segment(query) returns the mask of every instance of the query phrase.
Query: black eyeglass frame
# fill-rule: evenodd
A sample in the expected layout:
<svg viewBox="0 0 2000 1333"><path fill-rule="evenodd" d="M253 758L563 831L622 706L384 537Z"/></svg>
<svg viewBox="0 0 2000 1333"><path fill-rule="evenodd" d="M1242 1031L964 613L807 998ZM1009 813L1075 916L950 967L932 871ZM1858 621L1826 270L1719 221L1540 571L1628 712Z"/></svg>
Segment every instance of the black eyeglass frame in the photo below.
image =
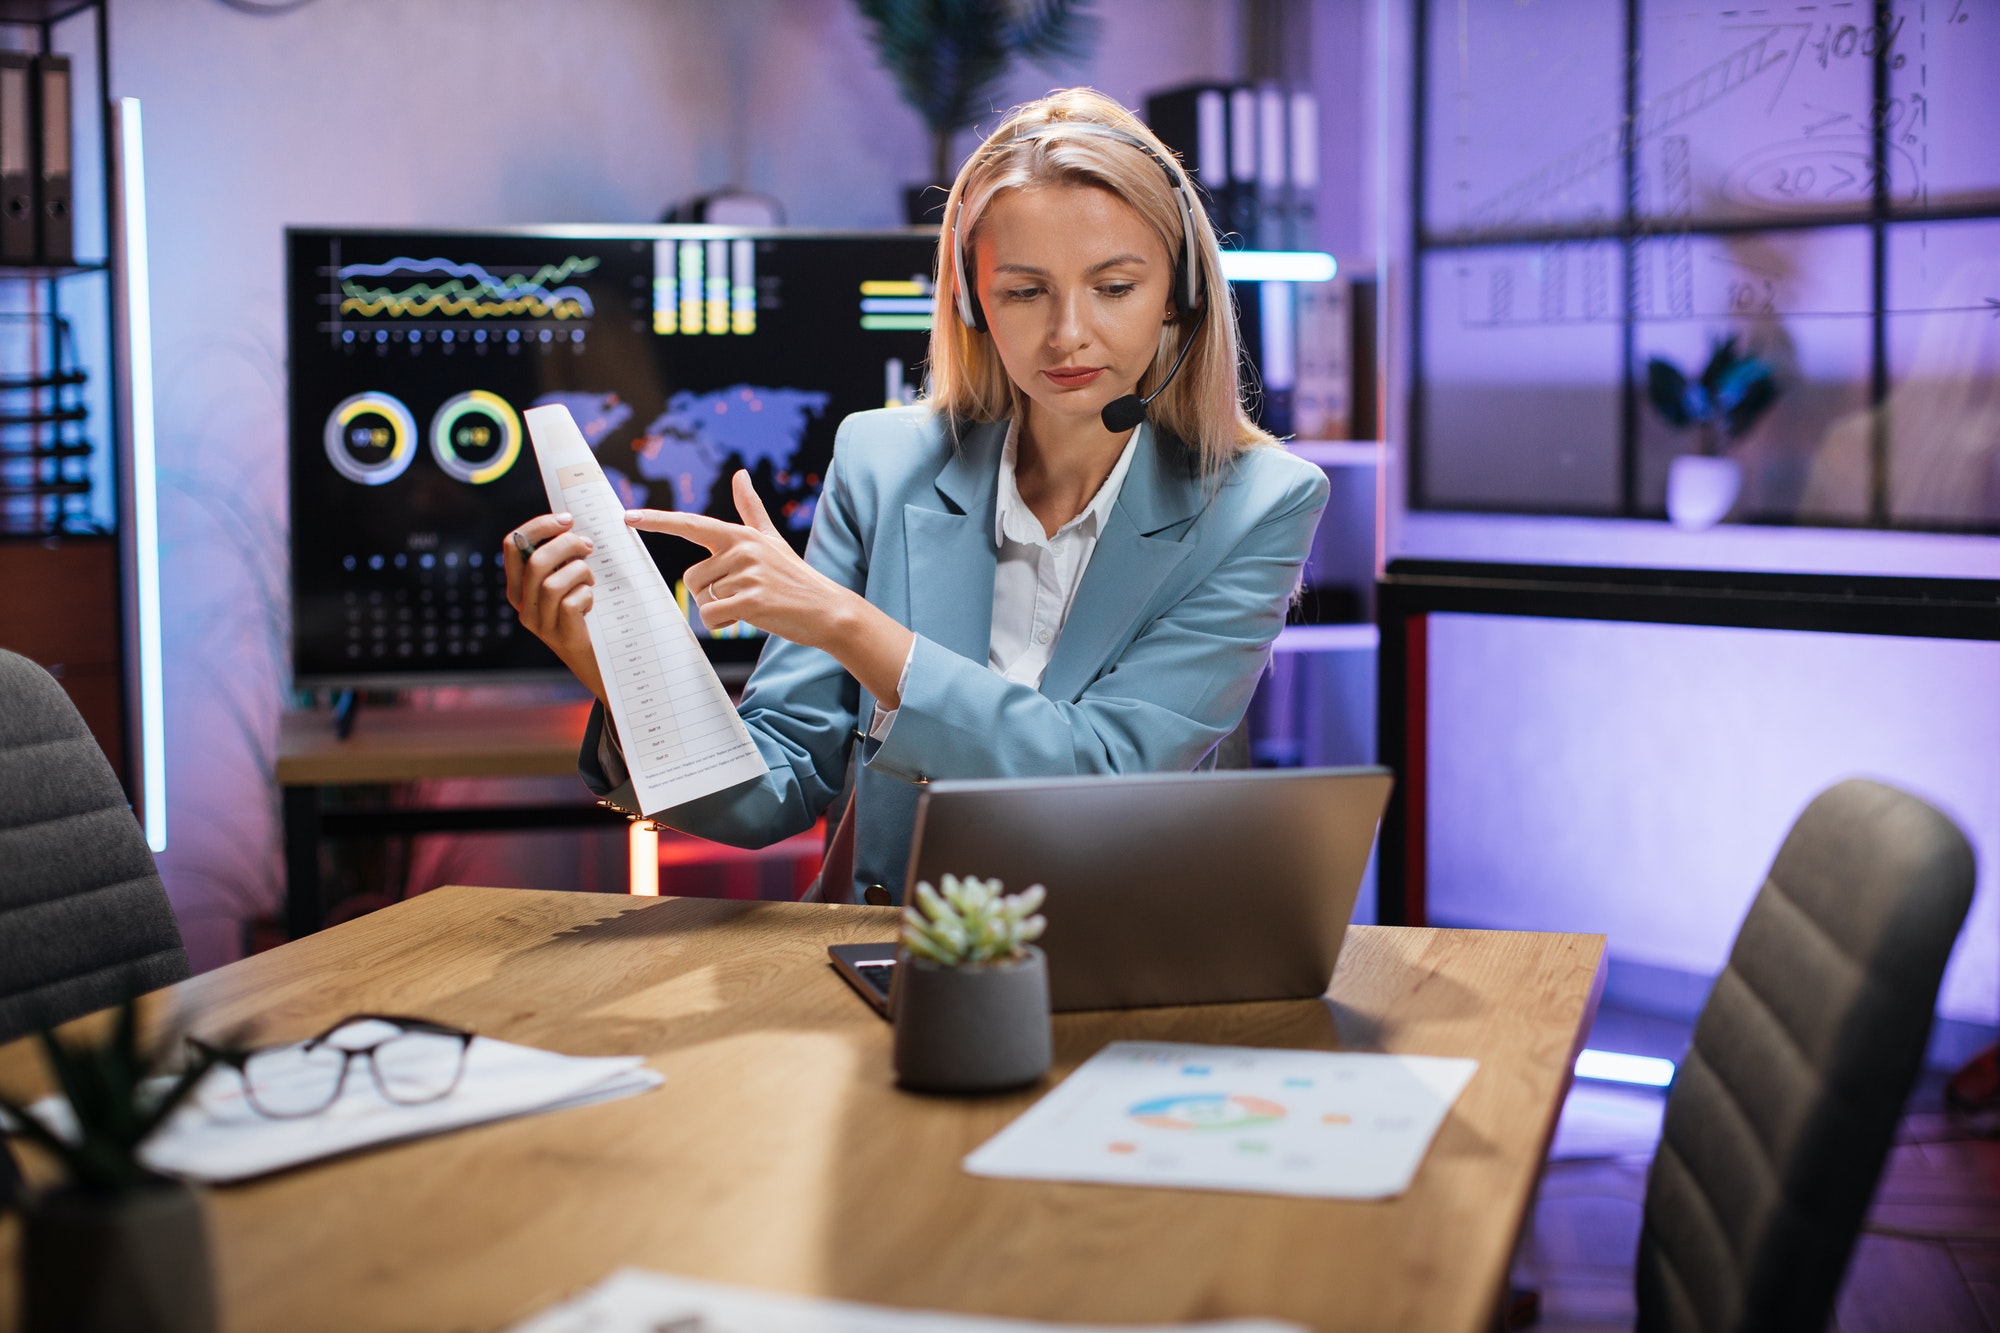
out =
<svg viewBox="0 0 2000 1333"><path fill-rule="evenodd" d="M323 1104L305 1110L275 1111L261 1104L246 1065L256 1056L281 1047L237 1048L221 1046L191 1036L186 1039L190 1047L211 1063L234 1069L243 1087L246 1102L256 1113L272 1120L304 1119L323 1113L338 1101L355 1058L364 1056L376 1089L386 1101L404 1106L425 1105L448 1098L462 1080L474 1033L427 1019L400 1015L357 1013L345 1017L299 1045L305 1053L324 1048L340 1052L344 1058L332 1085L332 1091ZM400 1096L391 1090L374 1056L377 1050L411 1032L455 1038L460 1042L458 1061L450 1082L439 1092L418 1097ZM389 1024L400 1030L360 1049L329 1044L333 1035L351 1024L371 1021Z"/></svg>

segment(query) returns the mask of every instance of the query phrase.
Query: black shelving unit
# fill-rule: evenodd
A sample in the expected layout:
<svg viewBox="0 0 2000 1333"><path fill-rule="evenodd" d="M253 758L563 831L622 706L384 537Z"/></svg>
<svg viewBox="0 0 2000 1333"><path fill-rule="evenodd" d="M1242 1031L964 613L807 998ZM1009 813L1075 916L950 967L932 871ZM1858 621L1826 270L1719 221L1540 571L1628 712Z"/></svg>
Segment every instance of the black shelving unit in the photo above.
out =
<svg viewBox="0 0 2000 1333"><path fill-rule="evenodd" d="M0 266L0 294L18 326L0 340L0 645L39 662L59 679L137 803L140 761L133 745L137 703L126 604L130 550L121 468L125 447L119 412L127 388L118 345L120 272L115 227L119 214L106 0L0 0L0 37L10 49L30 54L59 52L70 57L71 175L77 262Z"/></svg>
<svg viewBox="0 0 2000 1333"><path fill-rule="evenodd" d="M56 52L56 28L72 20L88 19L92 39L89 50L99 96L93 99L72 98L72 119L95 114L99 147L102 259L62 264L0 265L0 286L29 286L25 309L0 315L0 320L21 320L31 325L23 339L31 365L0 355L0 538L110 537L115 523L92 518L92 510L112 516L118 512L117 495L102 495L92 475L92 460L117 456L117 424L110 406L118 401L117 362L110 343L114 281L104 282L104 341L101 358L82 355L65 311L65 292L73 279L88 275L112 276L112 137L109 119L108 15L105 0L0 0L0 30L13 38L9 46L42 54ZM93 374L102 376L107 410L93 415L87 399ZM82 158L72 157L73 174L89 169ZM98 469L110 485L116 469Z"/></svg>

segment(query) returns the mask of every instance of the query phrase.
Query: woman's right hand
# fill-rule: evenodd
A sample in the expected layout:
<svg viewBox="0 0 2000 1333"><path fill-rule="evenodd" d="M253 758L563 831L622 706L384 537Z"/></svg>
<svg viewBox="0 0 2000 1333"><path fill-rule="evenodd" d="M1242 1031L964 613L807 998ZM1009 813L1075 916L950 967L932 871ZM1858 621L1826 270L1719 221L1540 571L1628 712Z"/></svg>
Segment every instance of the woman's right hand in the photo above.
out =
<svg viewBox="0 0 2000 1333"><path fill-rule="evenodd" d="M566 513L537 516L510 533L502 544L507 596L523 627L543 641L601 702L606 698L601 674L583 617L592 605L594 576L583 558L594 548L588 538L572 530L575 520ZM533 555L523 558L515 533L534 545Z"/></svg>

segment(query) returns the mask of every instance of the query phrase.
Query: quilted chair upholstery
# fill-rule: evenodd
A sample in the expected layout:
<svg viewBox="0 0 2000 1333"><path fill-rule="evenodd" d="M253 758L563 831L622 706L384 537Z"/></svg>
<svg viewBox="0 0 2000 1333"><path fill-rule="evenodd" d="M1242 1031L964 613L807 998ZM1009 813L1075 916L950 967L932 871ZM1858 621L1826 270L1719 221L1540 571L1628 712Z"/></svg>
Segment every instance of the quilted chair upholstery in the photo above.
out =
<svg viewBox="0 0 2000 1333"><path fill-rule="evenodd" d="M1782 846L1702 1012L1666 1107L1662 1139L1651 1169L1637 1263L1638 1328L1649 1333L1779 1333L1823 1330L1926 1044L1942 970L1972 897L1975 861L1963 835L1943 814L1897 789L1857 779L1826 790L1805 809Z"/></svg>
<svg viewBox="0 0 2000 1333"><path fill-rule="evenodd" d="M175 920L144 837L108 762L66 694L47 672L27 659L0 649L0 1040L8 1040L184 978L190 970Z"/></svg>

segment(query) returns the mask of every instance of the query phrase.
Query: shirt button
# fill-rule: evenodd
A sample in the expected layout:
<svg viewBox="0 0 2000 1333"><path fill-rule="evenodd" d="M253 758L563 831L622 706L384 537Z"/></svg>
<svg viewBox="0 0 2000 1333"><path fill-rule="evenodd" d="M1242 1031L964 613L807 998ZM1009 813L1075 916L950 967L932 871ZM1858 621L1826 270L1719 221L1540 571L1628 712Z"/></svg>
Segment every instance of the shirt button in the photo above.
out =
<svg viewBox="0 0 2000 1333"><path fill-rule="evenodd" d="M864 902L869 905L882 906L892 905L889 893L884 884L875 883L867 885L864 891Z"/></svg>
<svg viewBox="0 0 2000 1333"><path fill-rule="evenodd" d="M1051 642L1053 635L1051 631L1047 628L1043 628L1037 631L1036 640L1039 644L1045 645Z"/></svg>

